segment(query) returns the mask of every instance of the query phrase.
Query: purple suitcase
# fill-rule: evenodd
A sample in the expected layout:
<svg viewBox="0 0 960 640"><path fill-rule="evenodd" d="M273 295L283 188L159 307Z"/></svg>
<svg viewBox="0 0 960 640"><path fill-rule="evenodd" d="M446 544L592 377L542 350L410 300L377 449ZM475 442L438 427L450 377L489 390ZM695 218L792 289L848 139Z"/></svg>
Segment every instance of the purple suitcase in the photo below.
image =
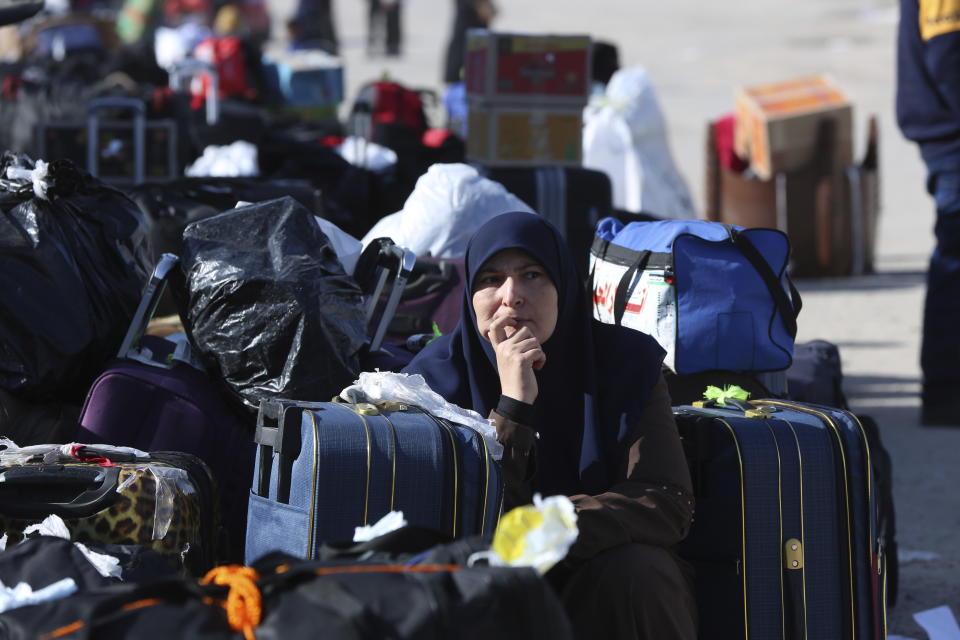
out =
<svg viewBox="0 0 960 640"><path fill-rule="evenodd" d="M225 529L224 560L243 560L248 490L251 485L255 450L252 421L234 411L214 381L207 374L184 361L183 349L176 349L173 341L142 335L164 288L167 273L178 263L175 256L164 254L155 270L116 360L96 379L88 392L79 420L78 442L129 446L148 451L180 451L196 455L210 466L218 486L223 524Z"/></svg>

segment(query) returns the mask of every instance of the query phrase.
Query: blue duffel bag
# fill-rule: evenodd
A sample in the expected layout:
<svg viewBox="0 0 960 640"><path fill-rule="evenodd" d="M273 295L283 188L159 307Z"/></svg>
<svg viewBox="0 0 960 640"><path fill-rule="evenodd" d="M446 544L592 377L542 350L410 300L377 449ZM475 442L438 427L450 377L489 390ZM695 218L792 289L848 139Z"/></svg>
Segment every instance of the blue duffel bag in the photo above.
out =
<svg viewBox="0 0 960 640"><path fill-rule="evenodd" d="M782 232L771 229L748 229L700 220L671 220L623 224L612 217L599 221L590 259L590 281L595 319L636 329L655 337L667 352L666 362L678 375L718 370L750 372L782 371L791 365L801 299L786 273L790 252L789 238Z"/></svg>

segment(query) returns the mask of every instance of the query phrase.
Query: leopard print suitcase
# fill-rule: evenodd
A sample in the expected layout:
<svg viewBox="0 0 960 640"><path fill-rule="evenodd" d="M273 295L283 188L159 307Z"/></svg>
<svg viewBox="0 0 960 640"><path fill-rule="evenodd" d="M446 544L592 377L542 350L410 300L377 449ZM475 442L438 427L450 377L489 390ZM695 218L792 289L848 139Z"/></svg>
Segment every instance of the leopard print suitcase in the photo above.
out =
<svg viewBox="0 0 960 640"><path fill-rule="evenodd" d="M213 478L208 467L195 456L178 452L155 452L144 458L112 451L103 455L95 446L76 446L74 457L29 461L21 465L0 466L0 534L8 535L8 544L19 542L25 529L52 514L62 518L74 541L144 546L157 551L185 573L199 575L216 563L219 534L219 515Z"/></svg>

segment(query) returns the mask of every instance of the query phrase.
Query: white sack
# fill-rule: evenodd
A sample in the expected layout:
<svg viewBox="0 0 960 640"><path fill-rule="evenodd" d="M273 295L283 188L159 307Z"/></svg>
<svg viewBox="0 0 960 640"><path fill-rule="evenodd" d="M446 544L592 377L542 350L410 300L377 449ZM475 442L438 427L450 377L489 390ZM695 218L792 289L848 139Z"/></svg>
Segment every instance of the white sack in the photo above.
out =
<svg viewBox="0 0 960 640"><path fill-rule="evenodd" d="M532 212L529 206L508 191L499 183L480 176L476 169L466 164L435 164L420 178L401 211L381 219L362 239L364 247L377 238L389 237L398 245L409 249L419 256L429 255L440 258L463 258L470 238L489 219L501 214L516 211Z"/></svg>
<svg viewBox="0 0 960 640"><path fill-rule="evenodd" d="M613 203L616 208L637 212L643 212L670 219L693 219L697 217L687 186L675 166L670 152L665 121L653 86L645 69L636 67L617 71L612 77L603 97L594 99L584 112L583 151L583 166L602 171L610 175L613 191Z"/></svg>

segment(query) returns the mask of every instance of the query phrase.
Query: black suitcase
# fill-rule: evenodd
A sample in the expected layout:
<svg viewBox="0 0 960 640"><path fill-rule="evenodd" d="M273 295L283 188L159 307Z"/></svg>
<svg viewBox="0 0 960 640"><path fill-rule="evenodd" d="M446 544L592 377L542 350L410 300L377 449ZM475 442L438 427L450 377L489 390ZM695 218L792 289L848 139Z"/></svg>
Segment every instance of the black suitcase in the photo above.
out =
<svg viewBox="0 0 960 640"><path fill-rule="evenodd" d="M689 535L680 545L680 554L696 567L701 640L787 638L794 640L878 640L886 636L885 592L887 572L886 552L871 447L861 422L848 412L815 405L775 400L759 400L727 407L686 406L674 410L693 478L698 511Z"/></svg>
<svg viewBox="0 0 960 640"><path fill-rule="evenodd" d="M602 218L613 215L612 190L609 177L603 172L582 168L543 167L539 168L491 168L487 170L487 177L501 183L507 189L557 226L567 241L583 274L587 273L590 251L597 223Z"/></svg>
<svg viewBox="0 0 960 640"><path fill-rule="evenodd" d="M848 408L843 388L843 376L839 349L835 344L822 340L815 340L808 342L795 344L793 360L791 366L786 372L789 398L803 402L809 402L844 409Z"/></svg>

